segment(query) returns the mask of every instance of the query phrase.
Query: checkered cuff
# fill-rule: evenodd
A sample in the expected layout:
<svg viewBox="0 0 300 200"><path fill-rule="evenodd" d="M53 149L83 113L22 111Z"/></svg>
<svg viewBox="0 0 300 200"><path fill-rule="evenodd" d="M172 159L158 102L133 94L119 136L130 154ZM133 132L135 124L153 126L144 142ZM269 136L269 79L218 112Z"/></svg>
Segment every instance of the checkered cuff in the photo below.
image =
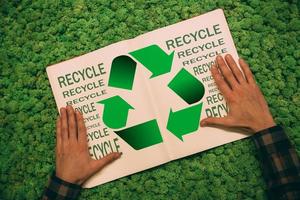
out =
<svg viewBox="0 0 300 200"><path fill-rule="evenodd" d="M293 147L288 137L281 126L275 126L268 129L263 130L257 133L252 137L257 148L258 152L258 156L261 162L264 177L267 183L268 190L268 194L270 199L300 199L300 161L296 151Z"/></svg>
<svg viewBox="0 0 300 200"><path fill-rule="evenodd" d="M253 136L254 141L256 146L258 149L263 151L263 153L270 154L278 152L278 150L282 151L286 151L287 149L291 147L290 141L281 126L275 126L270 128L260 131Z"/></svg>
<svg viewBox="0 0 300 200"><path fill-rule="evenodd" d="M80 185L73 184L65 181L57 177L54 172L50 179L48 184L44 191L42 200L65 200L69 199L72 200L77 199L80 193L81 187Z"/></svg>

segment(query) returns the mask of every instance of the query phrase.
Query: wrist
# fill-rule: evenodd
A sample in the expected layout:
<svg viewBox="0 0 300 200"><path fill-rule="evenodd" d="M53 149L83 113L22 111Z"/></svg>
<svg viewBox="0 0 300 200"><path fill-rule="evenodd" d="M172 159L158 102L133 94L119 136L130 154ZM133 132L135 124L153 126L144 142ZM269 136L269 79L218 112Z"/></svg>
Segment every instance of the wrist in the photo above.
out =
<svg viewBox="0 0 300 200"><path fill-rule="evenodd" d="M261 123L257 123L255 126L254 125L252 129L254 133L256 133L263 130L276 126L276 124L273 119L272 117L271 119L267 120L261 121Z"/></svg>
<svg viewBox="0 0 300 200"><path fill-rule="evenodd" d="M56 172L55 176L64 181L72 184L81 185L84 181L77 179L67 175L63 175Z"/></svg>

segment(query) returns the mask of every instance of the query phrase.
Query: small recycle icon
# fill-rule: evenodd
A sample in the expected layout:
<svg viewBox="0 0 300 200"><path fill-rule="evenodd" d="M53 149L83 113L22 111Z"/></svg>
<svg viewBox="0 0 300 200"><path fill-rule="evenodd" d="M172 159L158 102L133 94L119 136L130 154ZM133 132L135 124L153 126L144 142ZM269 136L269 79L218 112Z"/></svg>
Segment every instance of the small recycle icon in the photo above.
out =
<svg viewBox="0 0 300 200"><path fill-rule="evenodd" d="M100 104L104 104L104 109L102 117L105 125L110 128L128 144L136 150L139 150L163 142L160 130L156 118L130 127L124 128L126 126L129 110L134 108L126 102L123 98L118 95L114 96L98 102ZM205 90L203 84L186 70L182 68L169 83L168 87L186 102L190 106L181 110L173 112L170 108L169 116L166 128L183 142L182 136L198 130L199 126L200 117L202 109L202 102L198 103L204 95ZM171 71L174 54L174 51L169 55L164 52L158 45L151 45L146 47L139 49L129 53L136 60L149 70L152 74L150 78L154 78L161 75L168 73ZM128 90L132 90L137 62L127 55L121 55L113 59L109 77L108 86ZM113 130L116 129L120 129L125 128L121 130ZM190 105L196 103L196 105ZM126 79L123 78L125 75Z"/></svg>

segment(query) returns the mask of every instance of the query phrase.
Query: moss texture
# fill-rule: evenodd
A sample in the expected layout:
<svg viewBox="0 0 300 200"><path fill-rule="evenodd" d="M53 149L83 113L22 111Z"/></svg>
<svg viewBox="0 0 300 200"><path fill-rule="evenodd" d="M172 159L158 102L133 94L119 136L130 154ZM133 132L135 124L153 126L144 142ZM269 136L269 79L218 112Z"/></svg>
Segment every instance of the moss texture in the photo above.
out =
<svg viewBox="0 0 300 200"><path fill-rule="evenodd" d="M248 60L258 82L267 99L277 123L286 127L288 134L299 152L300 146L300 33L299 1L295 0L288 1L272 0L261 1L257 0L183 1L161 1L157 0L117 1L102 0L96 1L73 0L65 1L7 1L0 0L0 140L0 166L1 170L0 189L0 199L37 199L41 194L49 174L54 170L55 124L57 110L45 70L46 66L92 51L118 41L134 37L143 33L193 17L217 8L223 8L240 56ZM245 139L176 161L82 192L81 199L208 199L265 199L265 184L253 144L250 139Z"/></svg>

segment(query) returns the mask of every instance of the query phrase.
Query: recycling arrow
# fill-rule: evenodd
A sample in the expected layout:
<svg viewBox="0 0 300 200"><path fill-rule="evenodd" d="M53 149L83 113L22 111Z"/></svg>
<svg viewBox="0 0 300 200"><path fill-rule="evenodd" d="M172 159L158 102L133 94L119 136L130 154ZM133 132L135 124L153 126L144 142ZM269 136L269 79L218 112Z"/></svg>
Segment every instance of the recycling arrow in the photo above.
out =
<svg viewBox="0 0 300 200"><path fill-rule="evenodd" d="M142 64L150 71L152 72L152 74L150 78L153 78L171 71L172 64L174 55L174 51L169 55L164 52L159 46L155 45L150 45L150 46L140 49L137 50L129 53L131 55Z"/></svg>
<svg viewBox="0 0 300 200"><path fill-rule="evenodd" d="M129 128L124 129L119 131L115 131L115 133L119 136L127 143L136 150L138 150L157 144L161 143L163 140L156 120L155 119L137 125Z"/></svg>
<svg viewBox="0 0 300 200"><path fill-rule="evenodd" d="M108 86L126 89L131 90L133 85L136 68L136 63L132 58L128 56L123 55L115 58L112 62Z"/></svg>
<svg viewBox="0 0 300 200"><path fill-rule="evenodd" d="M185 101L189 104L192 104L197 102L201 100L204 95L205 89L203 85L197 78L192 75L186 70L182 68L171 81L167 86L171 89L179 96Z"/></svg>
<svg viewBox="0 0 300 200"><path fill-rule="evenodd" d="M104 104L103 121L105 124L107 126L114 129L122 128L122 127L126 126L127 119L128 115L129 109L135 109L130 105L123 99L119 96L114 96L112 97L98 102L96 103Z"/></svg>
<svg viewBox="0 0 300 200"><path fill-rule="evenodd" d="M156 119L141 123L128 128L125 128L127 121L129 109L135 109L123 99L117 95L96 103L104 104L104 110L102 115L103 121L107 127L114 129L124 128L121 130L115 130L114 132L133 148L138 150L152 146L163 142L162 136ZM136 60L149 70L152 74L150 78L156 77L170 72L171 71L174 55L174 51L168 55L158 45L151 45L128 53L134 58L124 55L116 57L112 62L108 85L109 86L123 89L132 90L133 86L136 69ZM170 110L169 117L167 124L167 129L182 141L184 135L194 132L199 129L199 124L202 108L202 103L182 109L183 110L174 111ZM203 84L195 77L186 70L182 68L169 83L168 87L172 90L188 104L193 104L200 101L203 98L205 91Z"/></svg>
<svg viewBox="0 0 300 200"><path fill-rule="evenodd" d="M202 108L202 103L174 112L173 113L172 109L170 110L169 117L167 125L167 129L171 132L178 138L182 141L183 141L183 135L185 135L191 133L199 129L199 124Z"/></svg>

